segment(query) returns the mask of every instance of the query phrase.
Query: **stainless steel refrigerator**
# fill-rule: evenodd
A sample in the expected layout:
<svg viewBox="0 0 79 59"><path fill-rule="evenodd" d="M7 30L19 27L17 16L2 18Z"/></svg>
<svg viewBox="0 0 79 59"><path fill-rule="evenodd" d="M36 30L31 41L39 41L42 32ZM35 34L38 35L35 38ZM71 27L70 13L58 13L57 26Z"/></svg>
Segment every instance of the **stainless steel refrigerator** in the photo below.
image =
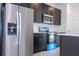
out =
<svg viewBox="0 0 79 59"><path fill-rule="evenodd" d="M3 55L8 56L32 56L33 54L33 18L34 20L33 16L34 12L33 14L34 10L29 8L17 5L13 4L7 4L9 3L5 4L4 19L5 23L4 21L4 41L3 46L4 50L3 48L4 52Z"/></svg>

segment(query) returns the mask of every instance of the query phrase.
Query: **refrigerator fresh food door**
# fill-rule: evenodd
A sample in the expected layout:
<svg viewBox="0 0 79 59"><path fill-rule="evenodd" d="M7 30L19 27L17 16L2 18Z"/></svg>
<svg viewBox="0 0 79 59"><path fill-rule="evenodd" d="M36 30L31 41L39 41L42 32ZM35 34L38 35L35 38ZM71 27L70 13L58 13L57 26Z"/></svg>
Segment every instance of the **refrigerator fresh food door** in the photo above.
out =
<svg viewBox="0 0 79 59"><path fill-rule="evenodd" d="M32 56L33 54L33 18L34 20L33 15L34 14L33 11L34 13L33 9L28 8L20 6L19 7L19 11L20 25L20 34L19 38L20 36L19 41L19 56Z"/></svg>

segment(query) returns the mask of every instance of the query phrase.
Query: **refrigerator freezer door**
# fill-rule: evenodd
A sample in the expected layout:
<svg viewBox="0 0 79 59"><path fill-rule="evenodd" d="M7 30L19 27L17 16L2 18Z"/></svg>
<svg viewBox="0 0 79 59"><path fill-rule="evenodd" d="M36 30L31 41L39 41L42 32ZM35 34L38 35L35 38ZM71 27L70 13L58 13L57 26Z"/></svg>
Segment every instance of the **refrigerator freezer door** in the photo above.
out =
<svg viewBox="0 0 79 59"><path fill-rule="evenodd" d="M19 5L19 9L20 23L20 33L19 46L19 55L22 56L32 56L33 54L33 10L32 9L20 6Z"/></svg>
<svg viewBox="0 0 79 59"><path fill-rule="evenodd" d="M16 44L17 42L17 35L16 34L14 35L9 35L8 32L8 25L9 23L16 24L18 19L17 17L19 16L17 14L18 10L18 6L13 4L6 4L5 9L6 7L5 14L5 21L4 19L5 23L5 55L8 56L17 56L18 54L17 50L18 52L18 44ZM12 27L11 26L11 28L12 28Z"/></svg>

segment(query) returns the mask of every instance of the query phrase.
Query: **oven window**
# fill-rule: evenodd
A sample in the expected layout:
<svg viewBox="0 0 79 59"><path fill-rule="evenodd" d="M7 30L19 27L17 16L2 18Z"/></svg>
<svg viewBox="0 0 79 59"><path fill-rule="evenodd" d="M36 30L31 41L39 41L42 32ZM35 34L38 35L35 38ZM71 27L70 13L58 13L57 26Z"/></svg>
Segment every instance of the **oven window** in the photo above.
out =
<svg viewBox="0 0 79 59"><path fill-rule="evenodd" d="M49 34L49 42L50 42L54 43L55 39L55 38L54 34Z"/></svg>

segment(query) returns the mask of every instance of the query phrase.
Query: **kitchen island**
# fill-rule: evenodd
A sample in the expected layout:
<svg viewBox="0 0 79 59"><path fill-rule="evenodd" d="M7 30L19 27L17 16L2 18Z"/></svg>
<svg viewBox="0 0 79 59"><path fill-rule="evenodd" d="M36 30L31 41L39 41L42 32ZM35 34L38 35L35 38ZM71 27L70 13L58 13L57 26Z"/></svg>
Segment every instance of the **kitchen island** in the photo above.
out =
<svg viewBox="0 0 79 59"><path fill-rule="evenodd" d="M60 56L79 56L79 35L75 34L59 34L60 42Z"/></svg>

